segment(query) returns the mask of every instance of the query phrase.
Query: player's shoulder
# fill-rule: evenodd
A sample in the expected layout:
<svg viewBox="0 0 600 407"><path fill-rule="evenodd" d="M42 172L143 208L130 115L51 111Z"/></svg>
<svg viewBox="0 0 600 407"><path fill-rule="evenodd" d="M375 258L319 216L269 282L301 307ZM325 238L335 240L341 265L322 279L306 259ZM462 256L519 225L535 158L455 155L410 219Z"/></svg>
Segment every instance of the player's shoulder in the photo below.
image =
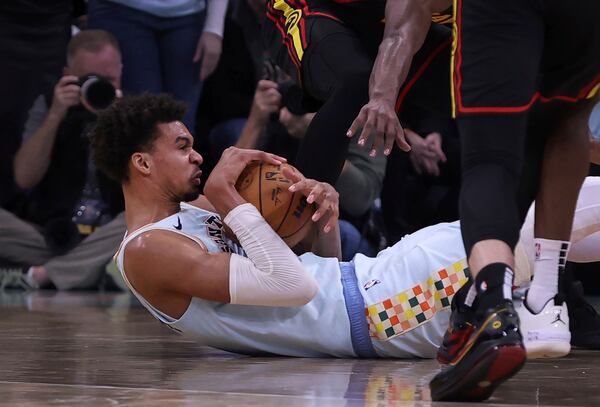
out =
<svg viewBox="0 0 600 407"><path fill-rule="evenodd" d="M178 256L182 253L197 250L201 252L207 251L204 247L198 245L196 241L180 233L176 233L170 230L158 229L149 229L140 233L129 241L125 249L126 253L136 256L146 256L150 257L157 256L167 257Z"/></svg>
<svg viewBox="0 0 600 407"><path fill-rule="evenodd" d="M203 255L207 254L207 249L193 240L179 233L175 233L171 231L159 229L150 229L139 234L129 241L124 250L124 265L127 272L135 274L142 273L147 276L157 273L162 274L164 270L172 270L176 268L187 268L193 266Z"/></svg>

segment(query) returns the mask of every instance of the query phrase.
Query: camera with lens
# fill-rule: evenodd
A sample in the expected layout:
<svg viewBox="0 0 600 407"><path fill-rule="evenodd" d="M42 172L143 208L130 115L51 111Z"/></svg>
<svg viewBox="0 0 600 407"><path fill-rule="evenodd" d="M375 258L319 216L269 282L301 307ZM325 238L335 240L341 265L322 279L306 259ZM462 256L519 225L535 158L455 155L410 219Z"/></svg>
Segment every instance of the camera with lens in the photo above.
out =
<svg viewBox="0 0 600 407"><path fill-rule="evenodd" d="M302 89L292 80L276 65L271 60L266 60L263 64L263 78L278 83L278 90L281 95L281 103L282 107L286 107L292 114L299 116L309 113L309 111L304 104L303 97L304 97Z"/></svg>
<svg viewBox="0 0 600 407"><path fill-rule="evenodd" d="M115 88L107 79L95 74L89 74L80 78L76 84L80 86L81 90L80 91L82 99L85 103L95 110L103 110L110 106L116 98L117 92Z"/></svg>

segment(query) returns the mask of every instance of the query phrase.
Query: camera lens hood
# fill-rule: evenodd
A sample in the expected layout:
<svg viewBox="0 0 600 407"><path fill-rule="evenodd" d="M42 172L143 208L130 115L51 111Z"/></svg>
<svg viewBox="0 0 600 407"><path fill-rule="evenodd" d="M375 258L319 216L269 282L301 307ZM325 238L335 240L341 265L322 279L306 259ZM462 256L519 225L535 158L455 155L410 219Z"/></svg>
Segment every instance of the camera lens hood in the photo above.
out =
<svg viewBox="0 0 600 407"><path fill-rule="evenodd" d="M112 84L107 80L97 75L92 74L81 78L80 79L81 94L86 103L96 110L103 110L110 106L114 101L116 97L116 90Z"/></svg>

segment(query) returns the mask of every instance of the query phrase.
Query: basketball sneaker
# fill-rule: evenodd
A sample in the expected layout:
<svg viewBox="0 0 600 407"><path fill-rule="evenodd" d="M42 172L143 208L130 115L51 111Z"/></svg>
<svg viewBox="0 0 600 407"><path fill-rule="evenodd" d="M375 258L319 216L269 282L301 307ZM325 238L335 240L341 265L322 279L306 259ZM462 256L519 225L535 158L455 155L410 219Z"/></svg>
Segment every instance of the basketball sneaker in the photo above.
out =
<svg viewBox="0 0 600 407"><path fill-rule="evenodd" d="M506 301L499 305L477 314L472 333L462 347L434 378L430 383L431 397L433 401L481 401L487 399L500 384L518 372L525 362L526 354L519 329L519 319L511 301Z"/></svg>
<svg viewBox="0 0 600 407"><path fill-rule="evenodd" d="M569 330L569 315L566 303L560 295L556 295L554 298L549 300L541 311L536 314L531 311L527 305L526 299L517 310L521 324L520 326L524 344L527 352L528 359L545 358L556 358L566 356L570 351L571 334Z"/></svg>
<svg viewBox="0 0 600 407"><path fill-rule="evenodd" d="M437 352L437 361L442 364L447 364L456 358L457 354L461 351L471 335L474 329L474 320L475 312L469 307L457 303L457 296L454 296L451 303L451 315L449 321L449 325L442 342Z"/></svg>

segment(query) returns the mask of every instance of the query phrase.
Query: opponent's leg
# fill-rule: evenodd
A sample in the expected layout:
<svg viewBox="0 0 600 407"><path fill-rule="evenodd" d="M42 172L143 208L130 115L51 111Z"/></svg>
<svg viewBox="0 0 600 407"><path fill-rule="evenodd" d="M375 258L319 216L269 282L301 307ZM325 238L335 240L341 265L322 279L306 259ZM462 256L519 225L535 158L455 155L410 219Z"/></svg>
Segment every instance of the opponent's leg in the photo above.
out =
<svg viewBox="0 0 600 407"><path fill-rule="evenodd" d="M558 281L560 272L564 269L568 252L573 219L579 192L589 168L589 146L587 121L592 105L587 101L573 107L569 115L564 118L546 145L540 189L537 196L535 214L535 242L537 253L534 265L534 276L527 300L528 307L535 313L539 313L547 302L559 292Z"/></svg>
<svg viewBox="0 0 600 407"><path fill-rule="evenodd" d="M573 218L580 188L589 168L588 118L594 105L593 97L600 80L600 54L597 50L600 45L600 29L588 16L600 14L600 3L591 0L578 3L577 7L571 7L559 2L549 2L545 8L545 22L547 26L539 89L540 99L545 102L546 110L553 110L544 121L554 123L553 127L545 132L548 140L545 149L535 212L535 248L534 277L524 305L519 311L523 318L523 331L529 356L565 356L570 350L570 338L565 297L570 287L565 284L564 270L569 250ZM581 47L572 46L581 43Z"/></svg>
<svg viewBox="0 0 600 407"><path fill-rule="evenodd" d="M518 319L512 305L513 261L513 248L517 242L520 224L516 196L521 168L527 124L527 111L534 96L542 51L544 29L537 3L517 1L499 3L473 0L458 2L456 12L457 28L456 49L454 55L454 99L463 150L463 181L460 204L462 234L477 294L473 334L450 362L450 366L435 377L430 384L433 400L483 400L489 397L496 387L516 373L524 363L525 353L518 327Z"/></svg>
<svg viewBox="0 0 600 407"><path fill-rule="evenodd" d="M342 30L337 22L325 20L313 27L312 37L313 41L307 50L302 67L304 89L314 98L323 103L308 128L299 150L296 163L298 168L307 177L334 184L341 172L345 160L350 139L346 135L346 131L362 107L368 100L368 84L373 62L354 33L347 29Z"/></svg>

